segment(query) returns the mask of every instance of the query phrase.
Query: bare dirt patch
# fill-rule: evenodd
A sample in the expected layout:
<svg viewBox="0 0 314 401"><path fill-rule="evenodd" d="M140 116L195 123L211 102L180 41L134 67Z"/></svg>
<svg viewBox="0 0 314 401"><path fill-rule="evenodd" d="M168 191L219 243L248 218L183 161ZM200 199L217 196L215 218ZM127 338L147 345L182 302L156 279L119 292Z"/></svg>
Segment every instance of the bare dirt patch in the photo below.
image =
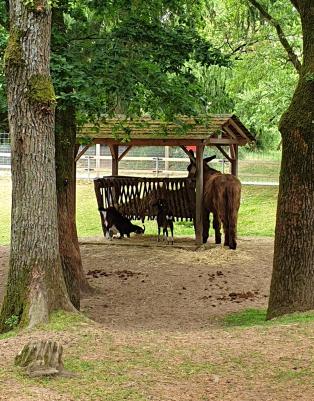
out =
<svg viewBox="0 0 314 401"><path fill-rule="evenodd" d="M170 245L156 246L154 237L140 240L136 238L121 240L115 240L111 243L101 239L98 243L92 240L88 243L84 242L81 246L84 268L92 285L99 290L97 294L82 300L82 309L88 316L109 328L120 329L140 329L184 330L205 328L211 325L211 317L218 316L243 309L266 307L270 281L273 246L273 240L268 238L250 239L241 239L237 250L233 251L221 246L209 245L196 248L191 239L178 241L174 247Z"/></svg>
<svg viewBox="0 0 314 401"><path fill-rule="evenodd" d="M82 300L82 310L88 317L113 329L149 329L176 330L205 329L213 323L211 318L244 309L266 307L267 303L271 271L273 248L273 238L241 238L236 252L221 246L211 244L197 248L192 239L178 239L175 246L161 244L157 244L155 238L146 236L141 238L134 237L130 239L107 241L102 238L91 239L82 241L81 248L84 269L92 286L98 290L95 294ZM2 298L8 263L8 247L0 247L0 301Z"/></svg>

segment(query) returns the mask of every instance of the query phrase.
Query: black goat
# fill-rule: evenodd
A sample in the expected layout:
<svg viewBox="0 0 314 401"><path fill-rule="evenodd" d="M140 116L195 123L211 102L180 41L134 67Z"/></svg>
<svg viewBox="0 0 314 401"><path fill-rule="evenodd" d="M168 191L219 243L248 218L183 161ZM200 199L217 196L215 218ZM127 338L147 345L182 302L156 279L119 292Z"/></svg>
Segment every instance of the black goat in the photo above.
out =
<svg viewBox="0 0 314 401"><path fill-rule="evenodd" d="M112 207L106 209L100 206L99 210L103 217L106 234L105 233L106 238L112 239L114 232L117 231L120 233L120 238L123 238L125 234L129 238L131 233L133 232L137 234L144 234L145 230L145 226L142 228L136 225L132 224L130 220L121 214L116 208Z"/></svg>
<svg viewBox="0 0 314 401"><path fill-rule="evenodd" d="M172 246L174 241L173 234L173 223L174 217L172 212L169 208L167 201L163 199L158 199L156 203L153 206L157 207L158 211L157 213L158 235L157 240L159 243L160 239L160 235L161 227L163 230L163 240L167 237L167 242L170 242L171 242ZM171 237L170 241L169 241L168 234L168 226L170 229L171 233Z"/></svg>

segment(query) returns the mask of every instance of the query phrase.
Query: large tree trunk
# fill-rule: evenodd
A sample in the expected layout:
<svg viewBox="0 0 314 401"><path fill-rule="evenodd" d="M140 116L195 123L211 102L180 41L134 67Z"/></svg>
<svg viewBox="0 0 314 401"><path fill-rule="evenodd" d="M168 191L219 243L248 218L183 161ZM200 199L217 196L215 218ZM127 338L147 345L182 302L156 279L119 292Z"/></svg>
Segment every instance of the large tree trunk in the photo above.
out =
<svg viewBox="0 0 314 401"><path fill-rule="evenodd" d="M88 293L92 290L84 274L83 269L76 228L75 209L75 190L76 180L75 167L76 145L76 123L75 108L71 101L71 97L69 96L66 100L60 99L56 111L56 164L57 186L58 219L59 231L59 246L63 272L68 292L72 303L78 310L80 307L80 293ZM67 1L63 1L59 6L53 9L52 22L53 26L52 37L52 47L54 54L67 58L68 47L67 34L64 19L64 14L69 8ZM73 91L69 82L66 86L61 89L70 95ZM69 81L69 77L65 76L65 82Z"/></svg>
<svg viewBox="0 0 314 401"><path fill-rule="evenodd" d="M283 153L282 158L276 228L274 262L268 310L268 319L287 313L314 309L314 5L312 0L293 1L300 12L303 30L304 50L304 60L298 85L289 108L282 118L280 125Z"/></svg>
<svg viewBox="0 0 314 401"><path fill-rule="evenodd" d="M59 233L59 246L63 272L67 288L71 301L78 310L80 306L80 293L88 293L92 290L86 278L83 270L81 257L77 234L75 216L75 187L76 183L75 168L75 156L76 132L75 115L73 107L57 108L56 119L56 150L57 184L58 217Z"/></svg>
<svg viewBox="0 0 314 401"><path fill-rule="evenodd" d="M54 115L55 97L49 71L51 12L47 0L33 2L34 6L27 4L22 0L10 0L10 36L5 56L9 112L9 119L12 150L12 195L11 252L7 289L0 316L0 331L9 329L8 319L13 316L17 316L20 323L32 326L48 320L50 312L57 309L75 310L68 297L62 272L59 250L55 169Z"/></svg>

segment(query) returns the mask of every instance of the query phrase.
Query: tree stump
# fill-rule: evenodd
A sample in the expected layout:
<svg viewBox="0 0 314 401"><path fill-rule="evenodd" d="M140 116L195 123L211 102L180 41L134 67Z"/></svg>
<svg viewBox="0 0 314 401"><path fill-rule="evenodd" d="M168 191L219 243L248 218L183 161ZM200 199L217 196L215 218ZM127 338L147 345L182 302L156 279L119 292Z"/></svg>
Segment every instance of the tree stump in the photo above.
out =
<svg viewBox="0 0 314 401"><path fill-rule="evenodd" d="M24 368L30 377L53 376L63 374L64 368L62 358L63 348L61 344L55 341L49 340L42 340L40 341L30 342L26 345L24 347L15 358L15 363L16 365Z"/></svg>

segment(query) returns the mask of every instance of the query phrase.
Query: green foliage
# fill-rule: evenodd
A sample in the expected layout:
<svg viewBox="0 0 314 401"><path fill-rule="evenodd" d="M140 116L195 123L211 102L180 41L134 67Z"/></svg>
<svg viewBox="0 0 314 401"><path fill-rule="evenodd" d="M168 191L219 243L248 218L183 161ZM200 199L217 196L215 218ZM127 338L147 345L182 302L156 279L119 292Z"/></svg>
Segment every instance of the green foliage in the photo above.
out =
<svg viewBox="0 0 314 401"><path fill-rule="evenodd" d="M59 5L59 1L57 0L46 0L45 2L42 0L22 0L23 5L34 12L36 12L41 13L45 11L45 8L47 8L51 9L52 7L56 7Z"/></svg>
<svg viewBox="0 0 314 401"><path fill-rule="evenodd" d="M228 59L208 41L204 39L192 25L184 22L181 12L180 25L172 14L161 14L164 7L163 2L157 2L161 8L157 11L151 4L147 12L147 4L139 2L136 8L120 2L116 10L122 17L118 20L100 7L103 13L97 13L97 9L79 6L67 10L65 18L67 40L57 25L53 31L53 41L52 70L58 96L65 103L75 105L80 122L103 115L124 114L130 117L148 113L155 117L170 119L176 114L195 114L203 110L204 98L201 94L202 88L195 74L198 67L214 64L227 65Z"/></svg>
<svg viewBox="0 0 314 401"><path fill-rule="evenodd" d="M12 330L16 327L18 326L19 322L19 317L17 315L13 315L5 321L5 323L6 327L10 330Z"/></svg>
<svg viewBox="0 0 314 401"><path fill-rule="evenodd" d="M131 117L148 113L155 117L169 120L176 114L218 113L235 112L257 137L257 146L264 149L275 149L281 141L277 127L279 119L289 102L298 78L285 53L274 29L246 0L204 0L196 2L154 0L150 2L120 0L115 2L66 0L53 9L52 74L60 107L75 106L78 124L97 119L105 114L121 113ZM299 19L290 2L283 0L264 0L263 4L271 15L279 22L297 54L301 54L301 31ZM7 24L5 1L0 0L0 57L7 39L5 28ZM6 105L5 88L2 67L0 67L0 115L5 117ZM0 124L5 125L2 117Z"/></svg>
<svg viewBox="0 0 314 401"><path fill-rule="evenodd" d="M231 100L230 107L234 111L257 138L257 147L265 149L275 149L280 141L280 135L277 127L280 117L287 108L295 88L298 77L296 72L292 66L287 60L287 55L280 42L274 27L262 18L257 10L245 0L213 0L210 5L205 32L216 46L222 46L222 50L225 54L229 54L232 61L232 68L224 84L225 90L224 96ZM301 54L301 28L298 16L290 1L280 0L272 1L266 0L262 2L269 12L281 25L297 54Z"/></svg>

